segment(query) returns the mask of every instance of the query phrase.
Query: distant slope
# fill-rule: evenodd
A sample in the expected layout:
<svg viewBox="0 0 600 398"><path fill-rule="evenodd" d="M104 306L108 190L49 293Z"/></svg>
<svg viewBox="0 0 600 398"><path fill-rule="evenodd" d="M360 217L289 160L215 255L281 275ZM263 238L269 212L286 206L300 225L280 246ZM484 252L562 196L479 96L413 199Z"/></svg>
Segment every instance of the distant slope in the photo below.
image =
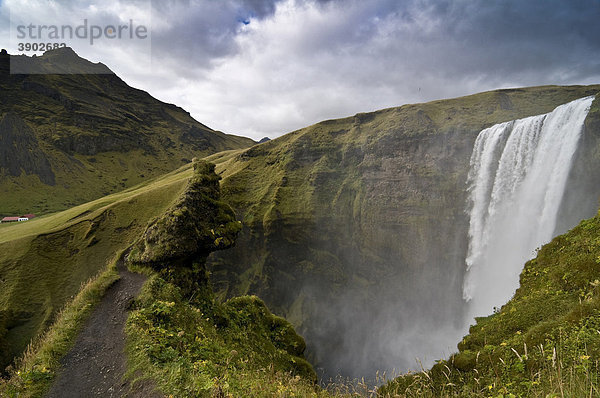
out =
<svg viewBox="0 0 600 398"><path fill-rule="evenodd" d="M123 189L180 167L195 156L203 156L224 150L244 148L255 144L252 140L215 131L199 123L181 108L157 100L144 91L130 87L103 64L94 64L77 56L69 47L46 52L42 57L12 56L3 51L0 55L0 215L28 213L45 213L67 208ZM49 65L83 73L92 71L97 74L9 74L11 62L38 73L46 70Z"/></svg>
<svg viewBox="0 0 600 398"><path fill-rule="evenodd" d="M307 339L316 366L325 368L334 377L338 372L355 377L369 377L377 369L404 369L415 364L414 357L434 359L441 355L426 341L435 337L453 347L463 333L454 327L463 323L462 284L467 243L466 180L473 143L480 130L497 123L549 112L559 105L600 91L600 86L553 86L498 90L460 98L409 105L319 123L245 150L209 156L223 174L223 198L234 207L244 224L244 230L231 251L212 254L212 281L222 295L257 294L277 313L289 319ZM568 227L595 213L600 192L600 127L591 112L570 181L570 193L563 202L561 226Z"/></svg>

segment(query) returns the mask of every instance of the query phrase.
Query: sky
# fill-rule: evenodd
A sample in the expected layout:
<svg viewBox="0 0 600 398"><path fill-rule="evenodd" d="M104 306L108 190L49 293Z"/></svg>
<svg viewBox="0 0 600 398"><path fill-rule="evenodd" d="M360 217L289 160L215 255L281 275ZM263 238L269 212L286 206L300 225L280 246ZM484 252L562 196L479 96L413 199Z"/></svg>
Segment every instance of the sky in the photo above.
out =
<svg viewBox="0 0 600 398"><path fill-rule="evenodd" d="M100 38L92 45L86 40L68 42L81 57L107 65L131 86L145 90L158 99L181 106L199 121L217 130L258 139L267 136L272 138L319 121L405 104L460 96L492 89L549 84L600 84L600 0L506 0L502 1L484 0L224 0L0 0L0 46L12 53L33 53L19 51L16 25L21 24L81 24L84 19L101 27L131 22L148 28L147 38L134 40Z"/></svg>

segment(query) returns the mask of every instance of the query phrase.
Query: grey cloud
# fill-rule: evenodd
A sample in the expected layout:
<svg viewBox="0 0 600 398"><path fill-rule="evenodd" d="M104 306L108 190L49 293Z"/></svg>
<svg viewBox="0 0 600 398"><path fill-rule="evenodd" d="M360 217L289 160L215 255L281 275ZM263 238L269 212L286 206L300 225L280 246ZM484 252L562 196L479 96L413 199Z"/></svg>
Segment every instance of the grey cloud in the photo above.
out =
<svg viewBox="0 0 600 398"><path fill-rule="evenodd" d="M275 4L281 0L233 0L211 1L176 0L166 1L152 0L153 18L166 19L170 26L165 29L153 29L153 55L155 60L160 61L172 62L172 67L179 70L182 75L196 76L194 69L209 69L215 60L237 53L239 49L236 44L235 38L240 28L251 20L256 18L260 19L272 15L275 10Z"/></svg>
<svg viewBox="0 0 600 398"><path fill-rule="evenodd" d="M486 75L501 74L510 75L545 70L549 72L556 67L577 65L583 60L587 62L599 59L600 43L597 39L600 33L596 20L600 17L600 3L588 2L588 7L583 7L577 2L506 1L494 2L458 3L439 16L445 21L439 31L439 35L446 49L438 54L448 61L444 70L451 74L481 73Z"/></svg>
<svg viewBox="0 0 600 398"><path fill-rule="evenodd" d="M153 18L169 20L171 26L167 29L154 29L152 38L154 58L158 61L162 60L173 61L173 68L180 68L179 72L185 75L197 76L189 67L208 69L219 59L236 54L240 51L235 39L243 25L257 19L259 20L270 17L274 14L277 4L285 0L230 0L212 1L172 0L168 1L152 0ZM306 32L307 36L313 37L314 40L305 39L307 51L312 51L315 44L320 43L329 44L334 42L338 39L351 39L356 32L353 26L346 24L346 30L339 33L338 37L324 37L317 32ZM335 2L335 0L300 0L298 5L315 4L322 6Z"/></svg>
<svg viewBox="0 0 600 398"><path fill-rule="evenodd" d="M176 0L166 1L152 0L152 71L135 76L135 61L114 57L101 60L117 71L127 71L123 78L167 101L176 103L191 111L198 119L215 127L240 134L278 135L319 120L413 102L461 95L511 85L568 84L597 82L600 77L600 3L596 1L572 0L508 0L500 1L466 0ZM92 0L75 0L62 5L67 10L85 7ZM115 18L114 8L106 7L105 19ZM148 0L120 4L147 6ZM234 119L227 117L234 112L239 116ZM119 3L115 0L97 5ZM3 2L0 9L7 15Z"/></svg>

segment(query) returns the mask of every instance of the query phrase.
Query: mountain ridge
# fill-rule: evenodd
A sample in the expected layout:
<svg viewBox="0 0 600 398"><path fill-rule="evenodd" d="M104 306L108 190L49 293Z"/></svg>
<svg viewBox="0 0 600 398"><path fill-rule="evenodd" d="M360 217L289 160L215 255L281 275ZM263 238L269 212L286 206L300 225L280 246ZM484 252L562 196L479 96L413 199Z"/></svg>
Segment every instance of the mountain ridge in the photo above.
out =
<svg viewBox="0 0 600 398"><path fill-rule="evenodd" d="M38 143L36 151L40 156L47 158L49 165L38 180L38 173L30 173L27 156L5 157L0 165L0 192L4 199L0 205L0 214L29 212L46 213L70 207L137 184L148 178L157 177L183 165L198 155L206 155L224 150L248 147L255 143L251 139L218 132L194 120L189 113L174 105L161 102L142 90L130 87L103 64L94 64L80 57L69 47L45 52L41 57L13 56L4 51L0 55L0 118L7 114L17 115L32 132ZM19 71L28 70L31 74L10 74L11 63ZM43 74L57 66L64 74ZM1 133L7 137L14 135L5 128ZM49 176L54 173L54 182Z"/></svg>

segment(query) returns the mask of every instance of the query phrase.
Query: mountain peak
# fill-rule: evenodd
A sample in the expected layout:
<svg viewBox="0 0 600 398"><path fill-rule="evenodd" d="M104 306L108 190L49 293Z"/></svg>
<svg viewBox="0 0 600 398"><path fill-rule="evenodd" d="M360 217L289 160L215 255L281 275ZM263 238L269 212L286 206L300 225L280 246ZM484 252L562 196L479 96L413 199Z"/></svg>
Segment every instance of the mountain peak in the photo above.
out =
<svg viewBox="0 0 600 398"><path fill-rule="evenodd" d="M57 56L62 57L66 59L71 58L69 59L75 60L84 59L80 57L79 57L74 50L70 47L59 47L61 48L46 50L42 56L42 58L46 58L50 59L51 57L55 57Z"/></svg>
<svg viewBox="0 0 600 398"><path fill-rule="evenodd" d="M63 48L52 49L44 52L42 56L12 55L10 61L11 73L26 74L114 74L107 66L99 62L95 63L89 61L81 57L70 47L61 47Z"/></svg>
<svg viewBox="0 0 600 398"><path fill-rule="evenodd" d="M80 57L70 48L58 48L40 56L0 55L0 117L6 114L4 122L0 124L0 178L2 186L0 213L19 213L25 210L40 213L61 209L114 192L181 167L195 157L208 155L224 150L245 148L255 144L252 140L218 132L198 122L182 109L155 99L145 91L132 88L103 64L91 62ZM19 186L25 178L32 182L27 195L22 194ZM41 180L35 181L30 175L39 175Z"/></svg>

